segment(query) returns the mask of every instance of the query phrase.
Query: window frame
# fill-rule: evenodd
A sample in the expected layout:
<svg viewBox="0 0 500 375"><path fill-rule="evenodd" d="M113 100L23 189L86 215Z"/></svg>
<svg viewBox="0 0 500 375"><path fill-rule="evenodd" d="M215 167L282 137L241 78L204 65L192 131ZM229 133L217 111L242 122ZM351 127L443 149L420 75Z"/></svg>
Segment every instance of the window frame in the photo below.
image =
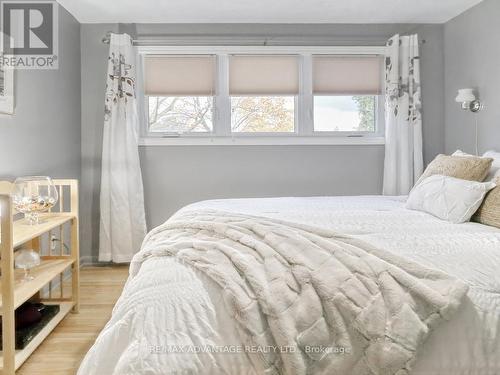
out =
<svg viewBox="0 0 500 375"><path fill-rule="evenodd" d="M142 66L145 54L161 54L216 55L216 75L213 114L213 133L166 133L149 131L149 121L140 121L140 145L296 145L336 145L380 145L385 143L384 136L385 131L384 120L384 95L378 95L376 102L376 117L375 132L348 132L342 131L322 132L314 131L314 96L312 90L312 55L375 55L386 56L386 46L225 46L137 46L137 52ZM255 133L247 132L236 133L231 131L231 98L229 94L229 57L233 54L246 54L299 55L299 93L295 98L295 131L286 133L260 132ZM148 117L148 97L142 93L138 97L143 96L144 112ZM381 77L384 73L381 68Z"/></svg>

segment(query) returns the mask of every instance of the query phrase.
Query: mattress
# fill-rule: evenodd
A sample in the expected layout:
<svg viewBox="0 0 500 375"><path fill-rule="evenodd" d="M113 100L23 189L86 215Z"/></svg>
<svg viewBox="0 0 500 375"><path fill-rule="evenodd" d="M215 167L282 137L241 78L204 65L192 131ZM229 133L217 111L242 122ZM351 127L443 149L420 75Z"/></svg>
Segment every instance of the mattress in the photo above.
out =
<svg viewBox="0 0 500 375"><path fill-rule="evenodd" d="M214 209L273 218L331 229L360 238L374 245L430 267L439 269L466 282L470 287L468 296L458 314L437 328L431 335L420 352L412 374L418 375L500 374L500 259L500 230L475 223L451 224L425 213L404 209L405 197L362 196L358 197L323 197L214 200L195 203L180 210ZM197 374L255 374L245 353L232 352L241 345L232 319L224 307L220 288L204 274L170 258L153 258L146 261L136 277L129 280L115 308L111 319L82 363L79 374ZM183 343L208 343L219 350L200 353L185 352ZM199 310L192 306L203 306Z"/></svg>

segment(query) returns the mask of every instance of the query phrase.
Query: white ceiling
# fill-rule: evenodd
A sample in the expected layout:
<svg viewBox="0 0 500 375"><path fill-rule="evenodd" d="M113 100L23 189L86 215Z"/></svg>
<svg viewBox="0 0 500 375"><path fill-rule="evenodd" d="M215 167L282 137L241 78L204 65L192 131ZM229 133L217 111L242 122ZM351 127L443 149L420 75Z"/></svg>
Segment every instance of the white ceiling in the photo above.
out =
<svg viewBox="0 0 500 375"><path fill-rule="evenodd" d="M249 23L444 23L483 0L57 0L82 23Z"/></svg>

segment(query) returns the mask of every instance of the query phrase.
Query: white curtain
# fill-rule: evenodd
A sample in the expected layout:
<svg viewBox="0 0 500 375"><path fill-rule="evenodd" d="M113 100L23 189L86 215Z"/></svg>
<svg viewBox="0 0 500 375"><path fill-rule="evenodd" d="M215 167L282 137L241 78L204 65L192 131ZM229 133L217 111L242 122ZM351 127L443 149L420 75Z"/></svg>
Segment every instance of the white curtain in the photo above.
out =
<svg viewBox="0 0 500 375"><path fill-rule="evenodd" d="M415 182L423 172L421 98L419 52L418 35L404 36L395 35L387 42L386 69L385 130L386 136L383 193L387 195L403 195L408 194Z"/></svg>
<svg viewBox="0 0 500 375"><path fill-rule="evenodd" d="M112 261L118 263L130 262L133 256L139 249L146 232L143 186L138 149L138 142L139 126L136 93L136 63L135 52L130 36L126 34L111 34L106 87L103 139L101 185L100 200L100 232L99 261Z"/></svg>

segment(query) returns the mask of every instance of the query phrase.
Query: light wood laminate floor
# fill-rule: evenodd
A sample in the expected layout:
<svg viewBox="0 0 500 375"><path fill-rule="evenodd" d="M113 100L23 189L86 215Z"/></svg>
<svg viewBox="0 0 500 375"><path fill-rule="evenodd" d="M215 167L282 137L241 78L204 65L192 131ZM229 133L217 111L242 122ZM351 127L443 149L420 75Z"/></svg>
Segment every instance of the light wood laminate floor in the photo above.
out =
<svg viewBox="0 0 500 375"><path fill-rule="evenodd" d="M112 309L121 292L128 275L128 267L82 267L80 279L81 283L81 302L80 313L76 314L70 313L57 327L16 373L22 375L71 375L75 374L81 361L110 317Z"/></svg>

